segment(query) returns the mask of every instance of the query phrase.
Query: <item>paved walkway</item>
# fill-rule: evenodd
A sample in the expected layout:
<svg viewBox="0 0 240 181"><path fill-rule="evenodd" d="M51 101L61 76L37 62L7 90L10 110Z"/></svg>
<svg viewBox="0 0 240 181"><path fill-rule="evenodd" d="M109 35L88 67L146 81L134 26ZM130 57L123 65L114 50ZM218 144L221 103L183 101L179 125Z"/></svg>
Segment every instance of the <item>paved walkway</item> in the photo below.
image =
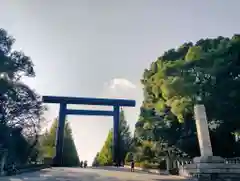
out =
<svg viewBox="0 0 240 181"><path fill-rule="evenodd" d="M89 168L85 169L81 168L52 168L48 169L45 169L38 172L28 173L24 173L20 175L16 176L6 177L0 177L0 181L185 181L185 179L181 178L182 177L172 176L151 174L141 173L132 173L127 170L123 168L118 169L114 168L94 169Z"/></svg>

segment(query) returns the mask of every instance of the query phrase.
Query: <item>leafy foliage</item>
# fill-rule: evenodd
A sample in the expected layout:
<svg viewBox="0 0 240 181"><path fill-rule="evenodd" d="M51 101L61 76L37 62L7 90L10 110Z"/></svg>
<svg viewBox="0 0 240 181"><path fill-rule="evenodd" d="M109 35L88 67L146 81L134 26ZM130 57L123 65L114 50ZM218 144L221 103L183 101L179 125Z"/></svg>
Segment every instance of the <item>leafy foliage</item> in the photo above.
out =
<svg viewBox="0 0 240 181"><path fill-rule="evenodd" d="M124 112L123 109L121 109L120 114L119 137L120 135L119 142L120 146L119 147L120 150L119 151L121 161L124 162L125 158L126 155L131 147L132 143L131 133L129 129L129 127L125 118ZM112 159L113 151L113 130L111 129L108 134L107 138L100 152L99 152L94 160L93 164L94 166L99 165L112 165L113 157Z"/></svg>
<svg viewBox="0 0 240 181"><path fill-rule="evenodd" d="M153 162L165 157L176 159L180 157L194 157L200 155L196 134L193 110L193 106L200 101L206 106L213 149L214 154L225 157L239 156L239 142L235 140L235 135L238 131L240 126L238 110L240 109L239 101L240 97L237 93L240 89L240 35L235 35L231 38L220 37L213 39L201 39L194 44L190 42L182 45L177 49L172 49L166 52L154 62L151 64L150 68L145 70L141 81L144 87L144 100L142 105L139 119L135 127L134 146L135 144L135 159L140 162L144 161Z"/></svg>
<svg viewBox="0 0 240 181"><path fill-rule="evenodd" d="M43 118L42 116L45 109L42 104L40 97L36 92L20 81L22 77L34 77L35 73L33 67L33 63L30 58L22 52L12 50L12 47L15 41L13 37L8 35L6 31L0 28L0 73L1 77L0 82L0 123L1 135L0 144L2 148L7 149L9 153L13 158L16 162L27 162L36 150L35 147L37 143L38 137L39 132L42 124Z"/></svg>
<svg viewBox="0 0 240 181"><path fill-rule="evenodd" d="M79 166L80 162L78 156L78 155L72 136L72 132L68 122L66 120L64 131L64 138L63 157L63 166ZM43 136L40 145L41 143L40 149L41 147L41 153L43 156L44 157L52 157L52 159L55 155L55 143L57 124L58 119L55 119L49 131L50 132L46 131Z"/></svg>
<svg viewBox="0 0 240 181"><path fill-rule="evenodd" d="M98 153L97 161L98 165L102 165L106 166L108 165L112 165L113 157L112 159L113 151L113 132L111 129L108 134L107 138L99 154Z"/></svg>
<svg viewBox="0 0 240 181"><path fill-rule="evenodd" d="M94 158L92 165L92 166L96 166L94 167L99 166L98 159L99 155L99 151Z"/></svg>

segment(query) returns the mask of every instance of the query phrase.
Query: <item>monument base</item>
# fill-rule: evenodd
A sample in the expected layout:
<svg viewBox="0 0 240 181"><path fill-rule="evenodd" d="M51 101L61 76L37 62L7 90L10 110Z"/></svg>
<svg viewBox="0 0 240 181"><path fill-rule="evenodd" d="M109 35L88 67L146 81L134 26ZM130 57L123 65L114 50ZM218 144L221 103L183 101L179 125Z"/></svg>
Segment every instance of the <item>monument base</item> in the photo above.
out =
<svg viewBox="0 0 240 181"><path fill-rule="evenodd" d="M179 174L182 176L190 178L195 178L196 181L239 181L240 179L240 164L227 164L225 163L223 158L215 156L210 156L206 157L200 157L194 158L194 163L185 165L180 168L179 169Z"/></svg>
<svg viewBox="0 0 240 181"><path fill-rule="evenodd" d="M193 160L193 162L197 164L198 163L224 163L224 159L222 157L216 156L202 156L198 157L195 157Z"/></svg>

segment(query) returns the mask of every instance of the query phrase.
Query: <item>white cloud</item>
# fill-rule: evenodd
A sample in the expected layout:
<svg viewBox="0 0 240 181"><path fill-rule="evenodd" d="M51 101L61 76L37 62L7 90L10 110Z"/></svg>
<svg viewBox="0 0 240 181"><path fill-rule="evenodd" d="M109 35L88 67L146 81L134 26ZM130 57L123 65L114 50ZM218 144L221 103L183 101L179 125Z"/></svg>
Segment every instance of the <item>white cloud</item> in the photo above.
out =
<svg viewBox="0 0 240 181"><path fill-rule="evenodd" d="M132 89L136 88L136 84L135 86L133 83L126 79L122 78L114 78L114 79L110 81L109 87L112 89L119 88L132 88Z"/></svg>
<svg viewBox="0 0 240 181"><path fill-rule="evenodd" d="M104 84L104 88L102 92L101 96L111 98L120 98L131 99L135 99L135 95L138 88L135 84L128 80L123 78L115 78L109 81Z"/></svg>

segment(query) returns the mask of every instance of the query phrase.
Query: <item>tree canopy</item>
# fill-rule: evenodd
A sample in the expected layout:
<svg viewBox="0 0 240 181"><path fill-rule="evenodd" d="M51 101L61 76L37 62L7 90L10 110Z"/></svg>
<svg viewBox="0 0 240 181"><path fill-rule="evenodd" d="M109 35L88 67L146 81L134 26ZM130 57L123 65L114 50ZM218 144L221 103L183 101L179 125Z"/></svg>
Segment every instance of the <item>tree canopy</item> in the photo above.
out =
<svg viewBox="0 0 240 181"><path fill-rule="evenodd" d="M42 114L45 109L42 104L40 97L37 93L21 81L22 77L35 77L34 67L33 63L30 57L26 56L23 52L11 49L15 41L15 40L12 36L8 35L7 31L0 29L0 77L1 75L0 84L0 129L2 130L0 133L0 144L2 148L7 149L10 154L14 157L13 159L20 162L27 162L29 159L29 157L32 153L37 142L39 132L41 127L41 123L43 120ZM21 151L15 147L20 148L21 146ZM26 145L23 148L22 145ZM16 152L17 149L20 152Z"/></svg>
<svg viewBox="0 0 240 181"><path fill-rule="evenodd" d="M195 43L189 42L183 44L176 49L171 49L167 51L155 61L151 64L150 68L145 70L141 81L144 87L144 100L141 107L140 116L135 127L135 156L139 161L146 160L150 162L154 162L155 158L170 156L175 157L194 157L199 155L199 148L197 140L193 109L194 104L199 103L200 100L206 107L214 155L226 157L240 156L239 144L235 139L235 135L240 128L238 111L240 107L239 103L240 97L237 93L240 89L240 35L235 35L231 38L219 37L211 39L201 39Z"/></svg>

